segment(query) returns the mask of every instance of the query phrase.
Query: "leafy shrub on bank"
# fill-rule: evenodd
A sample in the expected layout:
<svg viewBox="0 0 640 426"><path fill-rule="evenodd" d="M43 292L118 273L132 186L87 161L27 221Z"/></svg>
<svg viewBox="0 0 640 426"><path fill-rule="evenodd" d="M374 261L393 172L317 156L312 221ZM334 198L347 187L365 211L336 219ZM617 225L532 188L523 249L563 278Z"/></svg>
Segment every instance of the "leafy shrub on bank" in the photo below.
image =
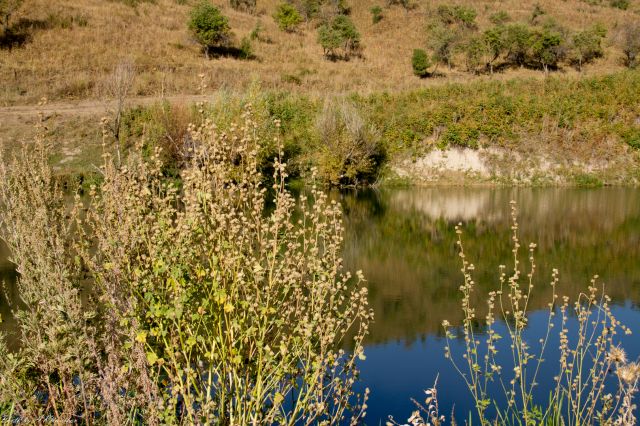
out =
<svg viewBox="0 0 640 426"><path fill-rule="evenodd" d="M415 75L422 78L426 77L430 74L429 69L432 65L428 55L424 50L420 49L414 49L412 57L412 65L413 71Z"/></svg>

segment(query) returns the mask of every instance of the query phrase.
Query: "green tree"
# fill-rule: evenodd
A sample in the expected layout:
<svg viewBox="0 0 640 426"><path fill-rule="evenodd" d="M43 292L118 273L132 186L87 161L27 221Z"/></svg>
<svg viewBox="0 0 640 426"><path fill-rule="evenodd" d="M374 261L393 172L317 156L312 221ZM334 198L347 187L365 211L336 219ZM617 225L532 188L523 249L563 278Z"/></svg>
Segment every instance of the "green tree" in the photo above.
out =
<svg viewBox="0 0 640 426"><path fill-rule="evenodd" d="M427 77L430 73L428 70L432 65L431 61L428 55L424 50L420 49L413 49L412 62L413 73L417 76L421 78Z"/></svg>
<svg viewBox="0 0 640 426"><path fill-rule="evenodd" d="M211 49L215 47L226 45L230 40L231 33L228 20L225 16L221 14L220 10L207 1L202 1L192 9L189 24L189 29L196 39L203 47L208 58Z"/></svg>
<svg viewBox="0 0 640 426"><path fill-rule="evenodd" d="M561 47L563 40L562 35L552 30L546 28L541 30L534 32L531 39L531 46L532 56L534 60L538 61L547 74L550 66L556 66L557 62L562 59L562 55L563 53Z"/></svg>
<svg viewBox="0 0 640 426"><path fill-rule="evenodd" d="M303 20L300 14L296 8L292 5L288 3L281 3L277 8L275 13L273 17L276 22L281 30L288 32L293 32Z"/></svg>
<svg viewBox="0 0 640 426"><path fill-rule="evenodd" d="M478 68L482 63L483 58L484 58L487 51L487 46L484 37L480 36L475 36L470 38L465 42L464 49L467 71L474 73L474 74L478 72Z"/></svg>
<svg viewBox="0 0 640 426"><path fill-rule="evenodd" d="M355 26L349 17L345 15L337 15L330 23L321 25L318 30L318 41L323 48L325 57L336 58L338 49L342 50L343 57L347 59L360 50L360 35Z"/></svg>
<svg viewBox="0 0 640 426"><path fill-rule="evenodd" d="M12 15L20 8L24 0L0 0L0 19L4 34L9 30L9 26Z"/></svg>
<svg viewBox="0 0 640 426"><path fill-rule="evenodd" d="M495 62L499 59L501 55L505 53L506 46L505 33L505 27L499 25L485 31L483 35L483 40L485 47L485 52L488 56L487 64L489 67L491 73L493 74L494 66Z"/></svg>
<svg viewBox="0 0 640 426"><path fill-rule="evenodd" d="M522 66L526 61L531 43L531 30L525 24L511 24L504 27L503 36L504 49L507 51L506 56L509 60L514 62L518 65Z"/></svg>
<svg viewBox="0 0 640 426"><path fill-rule="evenodd" d="M581 70L584 63L590 62L603 55L602 41L606 36L607 30L599 25L593 27L574 34L572 40L572 59L578 66L579 70Z"/></svg>
<svg viewBox="0 0 640 426"><path fill-rule="evenodd" d="M451 70L453 57L455 51L459 44L461 36L459 31L455 28L444 25L438 21L437 23L431 24L428 28L427 47L433 51L433 57L435 61L446 65Z"/></svg>

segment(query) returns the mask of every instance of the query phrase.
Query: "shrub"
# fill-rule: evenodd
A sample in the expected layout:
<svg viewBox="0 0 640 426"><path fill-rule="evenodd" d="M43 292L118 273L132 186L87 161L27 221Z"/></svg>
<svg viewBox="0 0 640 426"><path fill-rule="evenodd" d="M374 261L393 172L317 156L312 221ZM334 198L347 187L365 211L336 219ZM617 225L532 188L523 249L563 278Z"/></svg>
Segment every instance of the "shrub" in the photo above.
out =
<svg viewBox="0 0 640 426"><path fill-rule="evenodd" d="M12 16L21 6L24 0L0 0L0 20L4 34L8 31L10 27L10 20Z"/></svg>
<svg viewBox="0 0 640 426"><path fill-rule="evenodd" d="M315 162L318 166L319 175L327 182L332 185L356 185L374 182L376 178L384 156L379 141L378 131L364 120L354 105L346 101L337 101L327 100L317 120L316 125L320 141L320 145Z"/></svg>
<svg viewBox="0 0 640 426"><path fill-rule="evenodd" d="M255 58L252 45L250 39L246 37L243 37L240 44L239 51L239 58L244 59L251 59Z"/></svg>
<svg viewBox="0 0 640 426"><path fill-rule="evenodd" d="M360 48L360 35L355 26L349 17L344 15L338 15L329 23L321 25L318 30L318 41L323 49L325 57L332 58L338 57L338 51L341 50L343 59L348 59L354 54L358 52Z"/></svg>
<svg viewBox="0 0 640 426"><path fill-rule="evenodd" d="M532 24L536 23L537 19L541 16L545 15L546 11L543 9L539 3L536 3L532 11L530 19L530 23Z"/></svg>
<svg viewBox="0 0 640 426"><path fill-rule="evenodd" d="M499 11L497 12L492 14L489 18L490 22L491 22L496 25L502 25L510 21L511 19L510 15L507 12L503 11Z"/></svg>
<svg viewBox="0 0 640 426"><path fill-rule="evenodd" d="M462 6L456 6L440 5L437 10L438 17L445 25L460 25L472 29L476 27L475 18L477 17L477 13L473 8Z"/></svg>
<svg viewBox="0 0 640 426"><path fill-rule="evenodd" d="M256 0L230 0L230 3L231 7L237 10L242 10L250 12L254 12L256 8Z"/></svg>
<svg viewBox="0 0 640 426"><path fill-rule="evenodd" d="M205 52L208 58L211 49L217 47L226 45L229 41L231 35L229 23L227 18L221 14L220 10L207 1L202 1L192 9L189 24L189 28L196 39L204 48Z"/></svg>
<svg viewBox="0 0 640 426"><path fill-rule="evenodd" d="M464 50L466 63L467 71L475 73L477 72L478 66L482 64L485 55L487 51L487 47L484 37L478 36L476 37L472 37L467 40L464 46Z"/></svg>
<svg viewBox="0 0 640 426"><path fill-rule="evenodd" d="M432 65L428 55L424 50L420 49L413 49L412 62L413 73L417 76L422 78L426 77L430 74L428 70Z"/></svg>
<svg viewBox="0 0 640 426"><path fill-rule="evenodd" d="M602 41L606 35L606 29L600 26L595 26L593 27L579 32L573 35L572 42L572 59L578 64L578 68L581 70L584 63L588 63L603 55Z"/></svg>
<svg viewBox="0 0 640 426"><path fill-rule="evenodd" d="M291 32L295 31L298 26L303 20L297 9L292 5L288 3L281 3L277 8L274 15L274 19L280 29L284 31Z"/></svg>
<svg viewBox="0 0 640 426"><path fill-rule="evenodd" d="M248 108L240 125L222 131L209 122L190 132L192 142L179 186L165 177L159 151L134 151L121 163L106 153L101 188L92 188L88 207L76 200L70 210L53 180L42 140L10 165L0 164L1 230L20 273L17 284L22 302L18 307L17 326L22 346L11 355L0 337L0 406L30 425L45 417L55 423L88 422L99 419L107 424L285 424L335 424L350 414L355 425L364 408L353 404L356 364L371 315L360 273L353 281L343 269L341 257L342 227L340 207L329 202L326 194L313 187L298 204L285 188L286 166L275 159L272 207L267 208L258 157L261 141L255 138L256 124ZM93 294L83 303L78 292L89 278Z"/></svg>
<svg viewBox="0 0 640 426"><path fill-rule="evenodd" d="M624 54L624 62L627 67L631 68L635 68L638 64L640 57L640 24L637 21L628 23L624 26L619 37L622 50Z"/></svg>
<svg viewBox="0 0 640 426"><path fill-rule="evenodd" d="M399 5L401 6L407 11L414 7L410 0L387 0L387 4L388 6L395 5Z"/></svg>
<svg viewBox="0 0 640 426"><path fill-rule="evenodd" d="M370 11L372 15L372 23L375 24L379 23L383 18L382 9L380 6L375 6L370 9Z"/></svg>
<svg viewBox="0 0 640 426"><path fill-rule="evenodd" d="M623 10L627 10L630 4L629 0L610 0L609 3L611 7L616 8Z"/></svg>

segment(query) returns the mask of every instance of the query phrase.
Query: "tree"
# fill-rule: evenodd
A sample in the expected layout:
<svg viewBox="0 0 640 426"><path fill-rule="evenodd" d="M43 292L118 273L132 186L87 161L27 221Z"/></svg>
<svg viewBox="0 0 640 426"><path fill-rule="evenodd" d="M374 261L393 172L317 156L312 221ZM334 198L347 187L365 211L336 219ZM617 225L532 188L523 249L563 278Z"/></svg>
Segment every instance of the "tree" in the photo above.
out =
<svg viewBox="0 0 640 426"><path fill-rule="evenodd" d="M428 55L424 50L420 49L414 49L412 57L412 65L413 71L415 75L421 78L427 77L430 73L428 70L432 65L431 61Z"/></svg>
<svg viewBox="0 0 640 426"><path fill-rule="evenodd" d="M360 35L355 26L349 17L344 15L337 15L330 23L326 23L320 26L318 30L318 41L323 48L325 57L336 58L338 49L342 49L343 57L347 59L360 49Z"/></svg>
<svg viewBox="0 0 640 426"><path fill-rule="evenodd" d="M449 69L451 68L454 52L459 43L460 37L460 33L454 28L438 23L436 23L429 26L428 33L427 45L433 52L433 57L436 61L447 65Z"/></svg>
<svg viewBox="0 0 640 426"><path fill-rule="evenodd" d="M281 3L277 8L274 15L274 19L278 25L281 30L288 32L293 32L303 20L297 9L292 5L288 3Z"/></svg>
<svg viewBox="0 0 640 426"><path fill-rule="evenodd" d="M603 51L601 43L607 32L602 26L597 25L593 27L574 34L572 40L572 58L578 65L579 70L582 70L583 63L587 63L603 55Z"/></svg>
<svg viewBox="0 0 640 426"><path fill-rule="evenodd" d="M505 51L506 46L505 35L505 27L499 25L485 31L483 35L483 40L485 47L485 51L488 55L487 65L488 65L491 73L493 74L494 63Z"/></svg>
<svg viewBox="0 0 640 426"><path fill-rule="evenodd" d="M535 32L532 36L531 43L532 57L538 61L547 74L549 66L555 66L562 57L562 52L561 47L563 40L562 36L556 32L546 28Z"/></svg>
<svg viewBox="0 0 640 426"><path fill-rule="evenodd" d="M438 16L442 23L449 25L457 25L472 29L476 28L475 18L477 17L477 12L472 8L461 6L456 6L440 5L437 10Z"/></svg>
<svg viewBox="0 0 640 426"><path fill-rule="evenodd" d="M480 36L476 36L468 39L465 44L464 49L467 71L471 72L475 74L479 65L481 64L484 57L487 51L487 46L485 43L484 37Z"/></svg>
<svg viewBox="0 0 640 426"><path fill-rule="evenodd" d="M504 27L503 38L504 48L506 51L506 57L510 60L521 66L524 65L527 58L531 42L531 31L526 25L520 24L511 24Z"/></svg>
<svg viewBox="0 0 640 426"><path fill-rule="evenodd" d="M189 28L196 39L203 47L208 59L211 48L226 45L229 41L231 36L230 27L227 18L221 14L220 10L207 1L201 1L191 12L191 18L189 24Z"/></svg>
<svg viewBox="0 0 640 426"><path fill-rule="evenodd" d="M9 30L9 26L10 20L12 16L21 6L24 0L0 0L0 18L4 34Z"/></svg>
<svg viewBox="0 0 640 426"><path fill-rule="evenodd" d="M256 7L256 0L230 0L230 3L231 7L237 10L243 10L251 13L255 11Z"/></svg>
<svg viewBox="0 0 640 426"><path fill-rule="evenodd" d="M638 64L640 57L640 24L636 21L625 25L619 37L622 50L624 54L624 62L627 67L631 68L635 68Z"/></svg>

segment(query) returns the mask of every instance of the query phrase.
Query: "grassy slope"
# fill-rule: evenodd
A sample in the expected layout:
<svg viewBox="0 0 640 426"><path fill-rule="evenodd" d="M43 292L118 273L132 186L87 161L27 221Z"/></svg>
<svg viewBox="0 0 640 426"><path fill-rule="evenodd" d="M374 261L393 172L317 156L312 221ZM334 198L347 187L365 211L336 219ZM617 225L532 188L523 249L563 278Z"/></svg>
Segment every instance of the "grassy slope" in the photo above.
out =
<svg viewBox="0 0 640 426"><path fill-rule="evenodd" d="M11 50L0 50L0 105L34 103L44 96L53 99L100 98L104 80L118 63L127 58L134 59L139 73L135 88L136 95L156 95L178 93L197 93L200 89L199 74L203 74L209 91L221 88L243 90L255 79L260 79L264 88L302 91L312 93L356 91L362 93L387 90L396 91L471 79L462 69L447 70L448 78L421 80L411 75L410 51L425 44L424 23L427 15L439 4L472 4L477 11L480 30L489 25L488 16L499 10L505 10L517 21L527 20L536 2L561 24L572 30L601 21L609 30L606 57L587 67L586 74L609 72L620 68L620 53L612 42L616 29L630 19L637 19L640 2L633 0L629 11L623 11L609 7L606 0L602 6L593 6L579 0L539 0L467 1L416 0L417 8L408 12L396 6L384 10L384 19L377 26L371 23L370 9L373 5L384 4L383 0L351 0L353 19L363 36L364 58L345 62L331 62L323 59L313 23L304 25L299 33L287 34L278 30L271 17L277 0L258 0L258 13L254 15L233 11L226 0L215 0L229 17L237 43L261 21L270 42L254 42L254 48L259 60L245 61L229 58L206 60L191 39L186 27L191 0L182 5L174 0L157 0L153 3L141 3L134 8L117 1L99 0L26 0L18 19L26 19L43 28L33 30L31 40L22 47ZM539 71L511 70L492 78L501 79L522 76L542 77ZM575 70L565 67L561 73L574 74Z"/></svg>

